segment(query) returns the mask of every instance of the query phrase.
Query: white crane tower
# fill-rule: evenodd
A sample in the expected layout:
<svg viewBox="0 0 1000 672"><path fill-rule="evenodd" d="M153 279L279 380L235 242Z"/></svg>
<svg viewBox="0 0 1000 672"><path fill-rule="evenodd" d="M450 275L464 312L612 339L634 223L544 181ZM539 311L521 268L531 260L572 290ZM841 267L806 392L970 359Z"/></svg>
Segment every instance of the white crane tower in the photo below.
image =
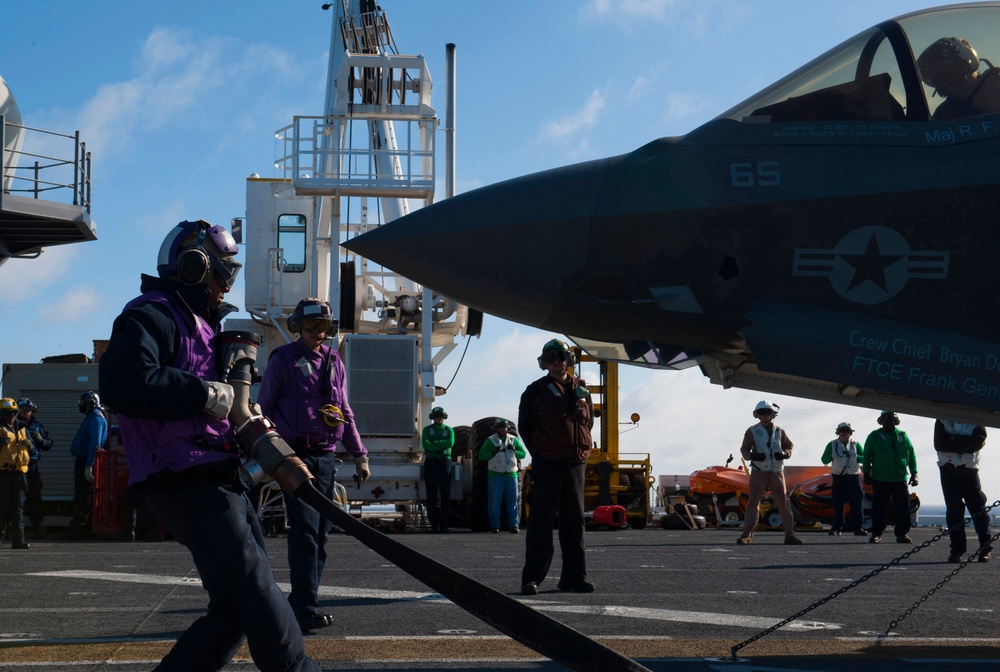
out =
<svg viewBox="0 0 1000 672"><path fill-rule="evenodd" d="M276 178L248 177L245 227L234 219L234 230L245 243L245 305L253 320L228 320L226 328L254 331L263 337L258 366L263 374L269 350L292 340L284 321L301 298L317 297L329 302L340 321L338 344L347 369L348 396L371 461L372 478L362 487L355 486L346 472L342 481L352 502L400 503L423 499L420 465L419 435L436 397L445 391L435 384L435 370L455 347L457 337L478 335L483 315L350 253L339 243L408 213L410 202L432 204L435 191L435 134L439 121L431 103L431 78L423 56L399 55L384 11L369 0L338 0L323 7L334 9L325 108L320 116L297 116L276 134L281 150L275 162ZM461 464L451 492L455 500L463 497Z"/></svg>

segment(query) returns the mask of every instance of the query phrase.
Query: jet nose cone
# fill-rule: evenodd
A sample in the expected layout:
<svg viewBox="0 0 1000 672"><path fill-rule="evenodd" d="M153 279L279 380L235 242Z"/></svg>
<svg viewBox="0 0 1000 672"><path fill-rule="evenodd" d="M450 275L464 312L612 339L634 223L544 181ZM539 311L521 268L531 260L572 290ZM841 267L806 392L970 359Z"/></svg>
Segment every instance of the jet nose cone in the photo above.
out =
<svg viewBox="0 0 1000 672"><path fill-rule="evenodd" d="M585 263L587 228L607 165L603 160L535 174L486 187L431 205L344 243L345 248L462 303L497 316L541 328L556 329L562 312L558 286Z"/></svg>

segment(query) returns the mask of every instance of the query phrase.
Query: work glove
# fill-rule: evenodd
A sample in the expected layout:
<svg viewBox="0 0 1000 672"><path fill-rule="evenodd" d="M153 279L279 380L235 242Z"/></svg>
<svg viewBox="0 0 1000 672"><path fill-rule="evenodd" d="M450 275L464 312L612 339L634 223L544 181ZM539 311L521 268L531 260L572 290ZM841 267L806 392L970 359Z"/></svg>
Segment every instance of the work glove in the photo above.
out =
<svg viewBox="0 0 1000 672"><path fill-rule="evenodd" d="M790 458L790 451L779 451L774 454L774 458L778 460L784 460Z"/></svg>
<svg viewBox="0 0 1000 672"><path fill-rule="evenodd" d="M205 412L219 419L223 419L227 417L233 405L235 393L233 387L225 383L214 381L208 381L208 399L204 407Z"/></svg>
<svg viewBox="0 0 1000 672"><path fill-rule="evenodd" d="M863 477L863 481L864 485L872 485L873 481L871 475L867 473L864 473Z"/></svg>
<svg viewBox="0 0 1000 672"><path fill-rule="evenodd" d="M94 481L93 471L92 467L85 467L84 476L87 482L92 484Z"/></svg>
<svg viewBox="0 0 1000 672"><path fill-rule="evenodd" d="M763 461L767 459L767 454L762 452L754 451L750 451L750 461Z"/></svg>
<svg viewBox="0 0 1000 672"><path fill-rule="evenodd" d="M909 486L915 487L918 486L918 478L917 474L914 473L909 480Z"/></svg>
<svg viewBox="0 0 1000 672"><path fill-rule="evenodd" d="M363 483L369 479L371 475L367 456L361 456L354 459L357 473L356 479L359 484Z"/></svg>
<svg viewBox="0 0 1000 672"><path fill-rule="evenodd" d="M32 441L39 445L43 443L44 440L41 434L36 430L34 430L29 433Z"/></svg>

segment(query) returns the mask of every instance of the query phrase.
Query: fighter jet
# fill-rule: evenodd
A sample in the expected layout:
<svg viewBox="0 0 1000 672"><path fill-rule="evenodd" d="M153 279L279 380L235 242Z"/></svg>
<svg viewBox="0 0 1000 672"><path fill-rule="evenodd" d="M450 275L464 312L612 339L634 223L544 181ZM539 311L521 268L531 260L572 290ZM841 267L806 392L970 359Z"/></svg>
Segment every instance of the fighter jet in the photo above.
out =
<svg viewBox="0 0 1000 672"><path fill-rule="evenodd" d="M988 57L1000 58L1000 2L924 10L886 21L851 38L685 136L658 139L630 153L517 178L446 199L344 243L347 248L469 306L515 322L563 333L595 357L668 370L697 366L716 384L997 426L1000 419L1000 239L1000 74ZM505 249L505 264L483 264L481 250Z"/></svg>

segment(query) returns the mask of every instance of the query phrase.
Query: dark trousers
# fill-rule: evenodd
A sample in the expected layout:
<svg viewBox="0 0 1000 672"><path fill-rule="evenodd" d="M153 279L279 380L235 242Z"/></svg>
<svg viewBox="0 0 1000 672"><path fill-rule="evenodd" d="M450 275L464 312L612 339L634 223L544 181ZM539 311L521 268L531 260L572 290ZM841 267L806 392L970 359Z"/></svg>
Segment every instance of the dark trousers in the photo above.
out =
<svg viewBox="0 0 1000 672"><path fill-rule="evenodd" d="M942 466L940 470L942 490L946 507L946 520L949 530L951 554L964 554L967 549L966 532L964 522L966 507L970 513L980 546L986 545L986 550L991 550L990 520L985 508L987 499L982 490L978 470L970 469L964 467Z"/></svg>
<svg viewBox="0 0 1000 672"><path fill-rule="evenodd" d="M433 530L448 531L448 511L450 503L450 494L453 464L452 459L448 458L435 458L425 459L424 468L427 516ZM440 508L438 508L438 501L440 497Z"/></svg>
<svg viewBox="0 0 1000 672"><path fill-rule="evenodd" d="M844 505L849 503L851 511L851 527L855 530L863 529L863 491L859 474L852 474L839 475L833 474L832 479L833 518L831 528L838 531L844 528Z"/></svg>
<svg viewBox="0 0 1000 672"><path fill-rule="evenodd" d="M530 513L526 535L526 551L525 562L522 572L522 584L532 582L540 585L547 575L554 555L553 530L557 514L559 519L558 535L562 557L561 584L576 584L587 579L584 533L584 480L586 468L586 462L561 462L535 457L531 463L532 492L530 506Z"/></svg>
<svg viewBox="0 0 1000 672"><path fill-rule="evenodd" d="M175 539L188 548L209 597L208 611L193 623L155 669L160 672L214 672L223 668L239 649L245 637L254 662L262 671L319 672L319 667L305 655L303 637L286 598L276 584L267 558L263 535L252 505L234 475L181 473L149 479L138 485L137 490L155 516L169 528Z"/></svg>
<svg viewBox="0 0 1000 672"><path fill-rule="evenodd" d="M85 468L87 457L78 455L75 459L74 472L74 514L72 523L85 530L89 528L92 507L93 485L85 478Z"/></svg>
<svg viewBox="0 0 1000 672"><path fill-rule="evenodd" d="M881 537L886 528L886 515L890 498L893 502L895 519L894 533L898 537L906 535L911 528L911 523L909 507L909 493L906 481L896 482L889 482L873 480L872 484L873 494L873 499L871 515L872 519L871 533L873 537Z"/></svg>
<svg viewBox="0 0 1000 672"><path fill-rule="evenodd" d="M285 492L284 501L289 523L287 542L291 589L289 602L296 617L302 618L319 613L318 590L327 557L326 545L331 523L315 509ZM306 465L315 478L314 486L328 498L332 499L335 470L335 456L333 451L296 451L297 455Z"/></svg>
<svg viewBox="0 0 1000 672"><path fill-rule="evenodd" d="M40 526L43 520L44 514L41 494L43 483L40 475L39 460L30 460L27 475L27 492L25 508L25 515L30 523L31 527L37 530Z"/></svg>
<svg viewBox="0 0 1000 672"><path fill-rule="evenodd" d="M23 508L25 493L27 486L25 474L17 470L0 470L0 531L7 528L14 543L24 542Z"/></svg>

